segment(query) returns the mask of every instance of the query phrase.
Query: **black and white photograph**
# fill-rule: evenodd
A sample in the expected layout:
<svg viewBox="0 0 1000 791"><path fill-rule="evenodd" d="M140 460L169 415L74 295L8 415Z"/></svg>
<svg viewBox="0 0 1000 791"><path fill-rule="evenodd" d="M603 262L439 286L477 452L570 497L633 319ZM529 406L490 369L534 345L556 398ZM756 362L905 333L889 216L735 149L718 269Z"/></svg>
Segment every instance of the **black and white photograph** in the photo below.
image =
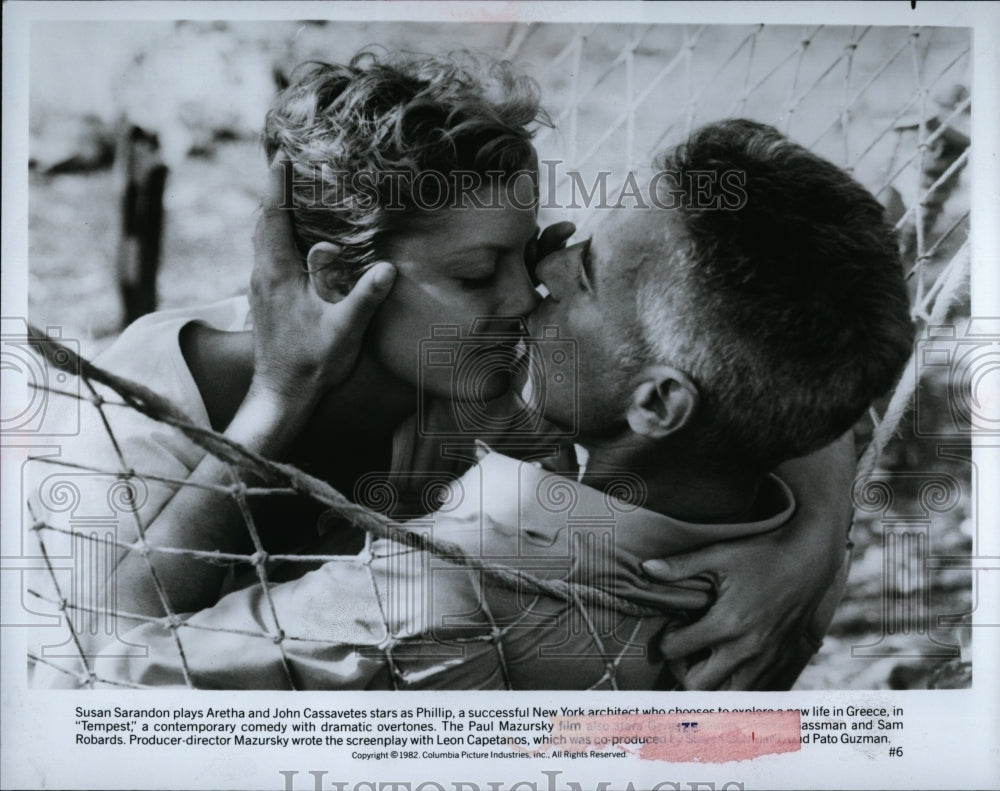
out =
<svg viewBox="0 0 1000 791"><path fill-rule="evenodd" d="M4 69L3 548L4 742L4 787L451 789L996 787L996 591L998 410L995 198L997 93L980 63L996 62L998 6L892 3L871 14L852 6L689 4L477 4L228 4L8 3Z"/></svg>

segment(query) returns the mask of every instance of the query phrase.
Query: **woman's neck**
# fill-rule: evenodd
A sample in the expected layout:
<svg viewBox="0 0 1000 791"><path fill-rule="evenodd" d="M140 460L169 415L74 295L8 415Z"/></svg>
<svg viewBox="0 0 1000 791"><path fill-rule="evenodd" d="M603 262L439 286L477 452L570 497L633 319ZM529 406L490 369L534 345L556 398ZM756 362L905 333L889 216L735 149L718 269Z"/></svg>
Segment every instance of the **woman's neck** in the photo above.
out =
<svg viewBox="0 0 1000 791"><path fill-rule="evenodd" d="M416 410L416 389L395 377L366 350L362 350L357 363L348 380L324 396L308 419L301 434L308 440L307 446L326 443L331 438L342 441L380 440L391 434L397 425ZM192 322L182 330L180 339L182 354L198 388L213 428L222 432L233 418L249 390L253 373L253 338L251 332L226 332Z"/></svg>
<svg viewBox="0 0 1000 791"><path fill-rule="evenodd" d="M305 429L324 436L334 435L342 437L363 437L375 440L390 436L401 422L415 412L417 405L417 390L388 371L367 348L360 354L356 365L349 378L322 398Z"/></svg>

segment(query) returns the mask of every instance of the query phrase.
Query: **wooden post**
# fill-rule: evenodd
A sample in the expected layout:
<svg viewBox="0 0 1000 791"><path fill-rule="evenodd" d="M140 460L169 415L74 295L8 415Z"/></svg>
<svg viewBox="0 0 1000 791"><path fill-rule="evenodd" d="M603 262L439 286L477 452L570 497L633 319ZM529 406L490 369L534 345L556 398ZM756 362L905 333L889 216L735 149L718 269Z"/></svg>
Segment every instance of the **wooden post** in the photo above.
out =
<svg viewBox="0 0 1000 791"><path fill-rule="evenodd" d="M140 317L155 310L157 305L156 280L160 261L163 224L164 219L163 196L168 169L161 157L159 142L156 134L126 122L119 140L116 162L121 176L121 230L116 257L116 276L123 304L123 328Z"/></svg>

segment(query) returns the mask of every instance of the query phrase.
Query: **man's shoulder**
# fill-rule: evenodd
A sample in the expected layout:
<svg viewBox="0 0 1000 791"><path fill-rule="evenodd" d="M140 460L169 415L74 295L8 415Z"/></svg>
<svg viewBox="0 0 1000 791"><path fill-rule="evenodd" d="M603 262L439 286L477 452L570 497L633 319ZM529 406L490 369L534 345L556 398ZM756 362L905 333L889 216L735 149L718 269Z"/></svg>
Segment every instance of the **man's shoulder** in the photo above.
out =
<svg viewBox="0 0 1000 791"><path fill-rule="evenodd" d="M431 635L439 639L457 639L481 634L491 627L482 609L482 575L474 569L422 549L418 549L396 541L380 539L371 543L370 549L357 556L355 562L367 567L369 580L392 634L402 638ZM337 567L330 567L326 571L340 577Z"/></svg>

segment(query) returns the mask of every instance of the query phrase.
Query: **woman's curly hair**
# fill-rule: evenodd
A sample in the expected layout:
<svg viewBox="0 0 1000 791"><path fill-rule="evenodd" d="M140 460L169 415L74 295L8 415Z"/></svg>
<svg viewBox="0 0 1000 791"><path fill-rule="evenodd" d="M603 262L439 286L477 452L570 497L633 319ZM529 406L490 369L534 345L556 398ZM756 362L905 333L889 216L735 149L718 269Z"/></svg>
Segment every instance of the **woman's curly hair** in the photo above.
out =
<svg viewBox="0 0 1000 791"><path fill-rule="evenodd" d="M488 60L465 52L441 56L401 55L362 50L346 65L309 61L295 70L290 85L277 96L266 116L263 140L269 161L280 153L292 164L294 175L292 191L296 234L303 254L319 241L330 241L342 246L341 260L358 272L378 259L380 243L389 234L403 230L421 214L421 203L412 192L413 176L429 171L446 174L467 170L483 176L500 171L504 176L538 167L531 140L535 123L550 124L540 105L538 85L529 77L516 75L509 62ZM384 179L385 174L404 174L411 178Z"/></svg>

